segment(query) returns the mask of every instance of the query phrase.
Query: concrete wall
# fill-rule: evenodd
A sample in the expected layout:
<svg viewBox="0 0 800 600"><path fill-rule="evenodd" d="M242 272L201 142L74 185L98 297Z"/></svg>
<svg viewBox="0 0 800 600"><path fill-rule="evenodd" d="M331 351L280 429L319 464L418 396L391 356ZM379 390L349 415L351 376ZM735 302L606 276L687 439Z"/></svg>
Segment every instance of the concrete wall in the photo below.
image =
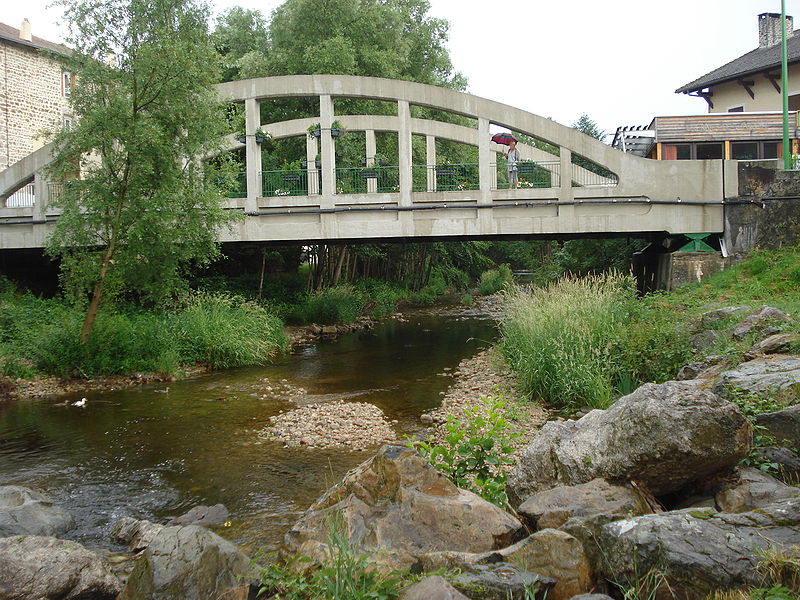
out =
<svg viewBox="0 0 800 600"><path fill-rule="evenodd" d="M725 231L724 238L729 254L735 254L745 252L755 248L773 248L800 243L800 171L786 171L778 170L776 161L740 162L739 173L739 197L727 203L725 207Z"/></svg>
<svg viewBox="0 0 800 600"><path fill-rule="evenodd" d="M62 92L62 71L61 66L42 55L34 48L18 45L6 40L0 40L0 171L41 147L47 140L35 137L44 130L60 127L68 110L68 100Z"/></svg>

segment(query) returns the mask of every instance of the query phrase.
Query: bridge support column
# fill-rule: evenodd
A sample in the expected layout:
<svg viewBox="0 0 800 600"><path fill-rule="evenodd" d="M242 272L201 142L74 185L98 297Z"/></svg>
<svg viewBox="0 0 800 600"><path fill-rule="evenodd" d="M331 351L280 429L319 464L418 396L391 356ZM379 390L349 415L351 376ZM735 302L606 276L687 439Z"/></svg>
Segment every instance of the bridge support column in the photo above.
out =
<svg viewBox="0 0 800 600"><path fill-rule="evenodd" d="M572 154L571 150L562 146L560 150L559 181L559 202L569 203L574 201L574 191L572 185ZM574 205L558 205L559 229L563 229L568 225L574 225L574 219L575 209Z"/></svg>
<svg viewBox="0 0 800 600"><path fill-rule="evenodd" d="M427 185L426 189L430 192L435 192L437 188L435 165L437 160L435 136L430 135L426 135L426 145Z"/></svg>
<svg viewBox="0 0 800 600"><path fill-rule="evenodd" d="M254 212L258 210L258 199L262 194L262 160L260 146L256 143L255 132L260 126L260 116L259 103L255 98L245 99L246 166L247 188L247 197L245 201L245 212Z"/></svg>
<svg viewBox="0 0 800 600"><path fill-rule="evenodd" d="M310 135L306 136L306 153L307 175L307 187L309 195L315 195L320 193L319 178L318 174L319 172L316 167L316 157L318 153L318 144L317 139Z"/></svg>
<svg viewBox="0 0 800 600"><path fill-rule="evenodd" d="M408 101L398 100L398 118L399 122L398 133L398 139L400 206L411 206L413 182L412 173L412 140L410 106ZM412 234L413 217L412 212L399 212L399 215L403 236Z"/></svg>
<svg viewBox="0 0 800 600"><path fill-rule="evenodd" d="M365 136L366 142L365 147L366 167L371 167L375 166L376 156L377 151L375 131L370 129L365 131ZM368 194L377 192L377 188L378 180L374 178L368 178L366 181Z"/></svg>

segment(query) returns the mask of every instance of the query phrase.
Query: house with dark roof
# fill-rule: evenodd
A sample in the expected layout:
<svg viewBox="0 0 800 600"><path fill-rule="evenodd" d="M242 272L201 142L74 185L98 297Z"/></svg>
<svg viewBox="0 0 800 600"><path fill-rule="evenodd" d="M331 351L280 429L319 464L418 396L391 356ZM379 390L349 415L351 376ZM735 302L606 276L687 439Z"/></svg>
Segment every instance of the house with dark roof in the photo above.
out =
<svg viewBox="0 0 800 600"><path fill-rule="evenodd" d="M735 159L744 160L781 158L783 154L782 141L781 45L782 33L781 14L763 13L758 15L758 47L678 88L676 92L701 98L706 101L707 113L699 115L655 117L649 126L619 127L611 144L622 150L657 159ZM786 16L789 96L791 152L798 155L798 111L800 107L800 32L794 32L792 17Z"/></svg>
<svg viewBox="0 0 800 600"><path fill-rule="evenodd" d="M0 22L0 171L42 146L46 141L40 134L45 131L57 129L71 123L69 97L75 83L71 73L65 71L55 58L59 55L68 55L70 51L64 46L32 35L30 24L26 18L19 29Z"/></svg>

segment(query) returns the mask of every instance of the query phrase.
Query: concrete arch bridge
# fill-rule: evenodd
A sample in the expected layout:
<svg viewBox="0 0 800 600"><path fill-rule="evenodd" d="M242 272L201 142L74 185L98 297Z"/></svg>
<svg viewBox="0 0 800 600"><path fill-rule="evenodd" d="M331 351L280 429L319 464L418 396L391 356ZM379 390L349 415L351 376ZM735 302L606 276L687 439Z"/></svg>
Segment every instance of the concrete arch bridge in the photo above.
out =
<svg viewBox="0 0 800 600"><path fill-rule="evenodd" d="M229 136L229 149L245 148L246 165L240 197L226 199L227 209L242 211L249 217L231 231L221 233L221 242L301 242L368 241L521 237L563 237L617 235L648 236L685 233L722 233L725 190L735 195L737 186L735 161L657 161L626 154L556 122L504 104L449 89L404 81L354 76L306 75L272 77L228 82L216 86L221 100L245 104L246 134L243 143ZM0 173L0 249L42 247L59 211L48 203L59 187L47 183L41 171L50 160L52 148L47 145ZM307 168L294 171L263 171L261 150L255 134L259 128L270 132L274 139L305 138ZM548 143L537 147L521 144L520 189L508 189L503 162L496 157L502 148L490 140L494 124ZM272 123L260 123L260 102L299 97L319 98L319 116ZM336 167L334 122L338 121L347 132L364 132L365 165ZM377 100L396 104L395 115L335 115L334 102L338 97ZM478 162L458 165L437 165L436 140L447 140L477 147ZM397 134L397 165L376 164L376 133ZM472 127L411 116L415 105L471 118ZM426 164L412 163L412 136L425 137ZM319 123L317 138L307 130Z"/></svg>

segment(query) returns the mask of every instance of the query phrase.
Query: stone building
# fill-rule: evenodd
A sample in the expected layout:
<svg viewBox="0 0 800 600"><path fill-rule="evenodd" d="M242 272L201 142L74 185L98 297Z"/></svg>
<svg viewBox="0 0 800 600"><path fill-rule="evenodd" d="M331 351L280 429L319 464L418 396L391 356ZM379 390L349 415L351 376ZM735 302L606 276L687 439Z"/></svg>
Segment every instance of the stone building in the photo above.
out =
<svg viewBox="0 0 800 600"><path fill-rule="evenodd" d="M0 171L41 147L47 141L38 136L42 131L56 129L69 122L69 96L74 85L73 75L64 71L51 53L66 55L69 51L66 47L32 35L30 23L25 19L19 29L0 22Z"/></svg>

